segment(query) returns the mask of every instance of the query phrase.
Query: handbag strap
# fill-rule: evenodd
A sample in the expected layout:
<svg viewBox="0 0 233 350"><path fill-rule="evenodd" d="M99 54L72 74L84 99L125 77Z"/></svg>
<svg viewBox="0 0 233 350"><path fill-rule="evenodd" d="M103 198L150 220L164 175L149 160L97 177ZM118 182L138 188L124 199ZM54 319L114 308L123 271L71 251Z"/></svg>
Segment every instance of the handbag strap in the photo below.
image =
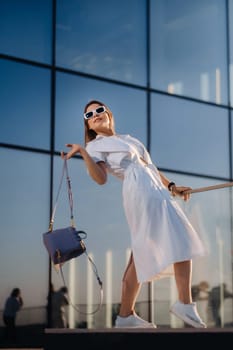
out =
<svg viewBox="0 0 233 350"><path fill-rule="evenodd" d="M68 197L70 209L70 213L71 227L75 227L73 211L73 199L71 187L71 183L70 178L68 172L67 160L65 158L64 160L62 174L60 181L58 190L55 202L50 221L49 227L49 231L52 231L53 229L55 213L57 208L59 196L60 194L63 181L65 174L66 174L67 185L68 193ZM90 315L95 313L101 308L103 301L103 284L99 276L96 265L89 255L88 255L86 249L84 253L85 253L88 259L91 264L93 271L95 275L100 288L100 300L98 305L96 309L90 313L84 312L80 310L74 305L70 299L69 294L68 296L70 305L78 312L86 315ZM59 268L63 282L64 286L66 286L67 288L62 268L62 264L57 264L56 266L60 265L59 266ZM84 234L83 230L78 232L83 232Z"/></svg>
<svg viewBox="0 0 233 350"><path fill-rule="evenodd" d="M98 274L97 268L94 262L91 258L87 253L85 250L84 254L85 253L88 259L92 266L93 271L96 276L96 278L100 287L100 299L98 304L96 308L91 312L86 312L82 311L75 305L73 303L70 298L69 293L68 296L69 304L78 312L85 315L92 315L99 311L102 305L103 301L103 284ZM62 265L60 265L60 269L61 275L63 282L64 286L66 286L67 287L62 268Z"/></svg>
<svg viewBox="0 0 233 350"><path fill-rule="evenodd" d="M52 231L53 229L55 213L57 208L59 196L60 194L64 176L65 176L66 173L67 186L68 192L68 197L70 209L70 214L71 226L74 227L75 227L73 211L73 199L71 187L71 183L70 178L68 172L67 160L65 158L64 160L62 172L62 175L60 181L58 190L54 206L51 217L49 227L49 231Z"/></svg>

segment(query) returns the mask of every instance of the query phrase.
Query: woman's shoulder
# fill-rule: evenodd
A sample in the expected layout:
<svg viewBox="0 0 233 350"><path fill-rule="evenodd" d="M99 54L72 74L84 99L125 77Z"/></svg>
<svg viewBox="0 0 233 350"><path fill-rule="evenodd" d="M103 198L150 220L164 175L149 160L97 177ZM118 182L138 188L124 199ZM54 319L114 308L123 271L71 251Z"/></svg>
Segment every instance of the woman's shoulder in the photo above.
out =
<svg viewBox="0 0 233 350"><path fill-rule="evenodd" d="M134 143L139 145L144 146L143 142L136 137L129 134L125 134L127 135L123 135L124 137Z"/></svg>
<svg viewBox="0 0 233 350"><path fill-rule="evenodd" d="M94 145L101 140L98 136L97 138L93 139L86 144L86 148L90 148Z"/></svg>
<svg viewBox="0 0 233 350"><path fill-rule="evenodd" d="M110 141L118 138L122 138L123 139L128 137L129 135L120 134L117 134L108 136L101 135L97 135L97 137L88 142L86 146L91 147L94 145L106 142L110 140Z"/></svg>
<svg viewBox="0 0 233 350"><path fill-rule="evenodd" d="M90 141L86 144L85 149L90 153L97 152L101 150L106 144L105 140L109 138L110 137L101 136L97 136L96 138Z"/></svg>
<svg viewBox="0 0 233 350"><path fill-rule="evenodd" d="M114 143L118 140L126 141L127 142L131 142L135 144L141 144L141 143L138 139L134 137L129 134L114 134L116 135L106 136L98 135L96 138L90 141L86 144L86 149L90 150L94 148L96 148L97 145L105 145L116 144Z"/></svg>
<svg viewBox="0 0 233 350"><path fill-rule="evenodd" d="M133 141L139 141L137 139L129 134L117 134L116 136L123 139L130 141L130 140Z"/></svg>

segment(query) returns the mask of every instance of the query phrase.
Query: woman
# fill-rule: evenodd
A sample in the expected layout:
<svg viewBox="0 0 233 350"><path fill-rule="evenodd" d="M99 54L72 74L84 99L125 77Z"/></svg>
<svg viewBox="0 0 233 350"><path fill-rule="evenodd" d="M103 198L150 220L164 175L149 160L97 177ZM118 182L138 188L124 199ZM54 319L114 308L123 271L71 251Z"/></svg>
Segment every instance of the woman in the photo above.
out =
<svg viewBox="0 0 233 350"><path fill-rule="evenodd" d="M23 304L23 301L20 288L14 288L11 292L10 296L7 298L4 306L3 315L3 319L5 326L5 338L9 340L15 340L16 336L16 318L18 311L22 308Z"/></svg>
<svg viewBox="0 0 233 350"><path fill-rule="evenodd" d="M155 325L140 318L135 311L135 303L142 283L151 281L164 275L174 273L177 287L179 300L171 307L170 311L186 323L197 328L205 328L206 326L199 316L196 308L196 304L192 302L191 291L192 258L204 255L205 251L197 234L173 197L178 196L182 197L185 201L189 199L190 195L183 192L191 187L176 186L174 182L170 182L152 163L149 153L140 141L128 135L118 135L115 131L113 113L102 101L92 100L84 107L85 144L85 148L79 144L65 144L71 150L66 154L61 152L61 157L68 159L77 154L81 155L86 165L89 174L94 181L101 185L106 184L108 173L123 181L122 193L125 212L131 235L132 253L123 277L121 303L119 314L116 319L115 327L130 327L157 328Z"/></svg>

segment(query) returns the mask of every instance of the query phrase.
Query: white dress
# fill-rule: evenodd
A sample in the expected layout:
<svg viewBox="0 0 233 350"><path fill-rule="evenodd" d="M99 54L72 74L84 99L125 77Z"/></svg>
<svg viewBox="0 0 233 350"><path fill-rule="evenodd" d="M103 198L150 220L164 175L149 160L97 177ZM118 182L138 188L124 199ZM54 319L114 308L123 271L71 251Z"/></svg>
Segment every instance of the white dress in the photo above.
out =
<svg viewBox="0 0 233 350"><path fill-rule="evenodd" d="M96 162L105 161L109 173L124 181L123 182L122 191L124 208L131 235L131 241L137 276L139 282L146 282L167 275L173 274L173 263L191 259L197 256L201 256L206 254L205 249L197 233L192 226L177 202L163 184L160 177L158 169L153 165L149 154L142 143L129 135L98 136L87 144L86 149L89 154Z"/></svg>

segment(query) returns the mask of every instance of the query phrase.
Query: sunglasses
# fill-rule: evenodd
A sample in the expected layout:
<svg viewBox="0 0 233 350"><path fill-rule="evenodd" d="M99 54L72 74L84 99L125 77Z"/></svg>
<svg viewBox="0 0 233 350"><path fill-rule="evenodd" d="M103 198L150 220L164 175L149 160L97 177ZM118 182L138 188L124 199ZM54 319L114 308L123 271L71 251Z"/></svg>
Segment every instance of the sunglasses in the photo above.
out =
<svg viewBox="0 0 233 350"><path fill-rule="evenodd" d="M84 119L88 120L89 119L93 117L95 112L96 116L97 115L104 113L106 110L107 109L103 106L100 106L98 107L94 110L84 113Z"/></svg>

